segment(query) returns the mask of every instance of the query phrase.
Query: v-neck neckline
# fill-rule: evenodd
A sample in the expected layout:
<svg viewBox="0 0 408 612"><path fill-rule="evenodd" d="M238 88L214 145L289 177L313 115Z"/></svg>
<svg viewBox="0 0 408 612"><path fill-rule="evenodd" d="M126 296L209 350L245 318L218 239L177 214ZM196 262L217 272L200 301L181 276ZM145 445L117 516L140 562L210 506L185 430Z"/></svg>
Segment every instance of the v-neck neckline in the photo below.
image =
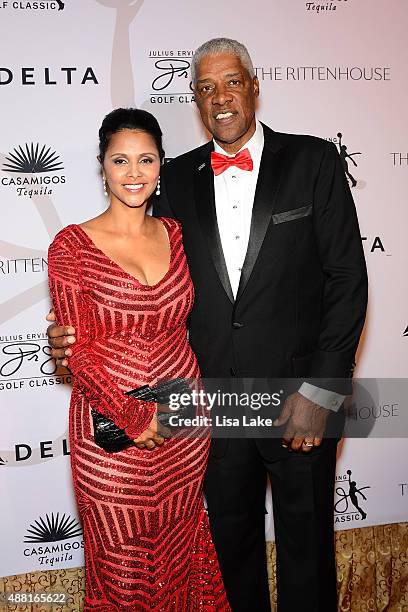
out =
<svg viewBox="0 0 408 612"><path fill-rule="evenodd" d="M128 272L119 264L97 246L94 241L80 225L76 224L73 226L81 231L80 232L86 239L89 244L120 271L124 275L136 282L140 286L147 289L155 288L163 282L167 278L172 269L173 257L172 233L163 217L155 217L160 221L164 228L167 235L170 252L169 264L167 272L164 275L159 281L153 284L146 284L142 282L132 274Z"/></svg>

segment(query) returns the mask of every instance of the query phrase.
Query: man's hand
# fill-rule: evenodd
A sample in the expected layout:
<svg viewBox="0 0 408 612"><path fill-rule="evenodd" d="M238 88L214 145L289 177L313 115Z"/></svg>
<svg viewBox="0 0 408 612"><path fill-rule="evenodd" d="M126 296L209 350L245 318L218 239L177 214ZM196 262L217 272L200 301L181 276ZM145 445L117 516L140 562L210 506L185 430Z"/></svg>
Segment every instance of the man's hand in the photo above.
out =
<svg viewBox="0 0 408 612"><path fill-rule="evenodd" d="M150 450L158 446L162 445L167 438L171 437L171 433L169 429L165 427L158 422L157 415L155 414L148 428L136 439L134 441L137 447L141 449L146 448Z"/></svg>
<svg viewBox="0 0 408 612"><path fill-rule="evenodd" d="M280 426L287 424L286 430L282 438L282 445L295 451L310 452L313 448L321 445L329 412L330 411L310 401L301 394L297 392L288 397L285 402L284 406L280 415L274 422L274 426Z"/></svg>
<svg viewBox="0 0 408 612"><path fill-rule="evenodd" d="M75 343L76 341L74 328L69 326L57 326L55 322L55 314L52 309L47 315L46 320L53 323L47 328L47 333L51 349L51 356L55 359L58 366L68 366L68 359L72 354L71 348L66 348Z"/></svg>

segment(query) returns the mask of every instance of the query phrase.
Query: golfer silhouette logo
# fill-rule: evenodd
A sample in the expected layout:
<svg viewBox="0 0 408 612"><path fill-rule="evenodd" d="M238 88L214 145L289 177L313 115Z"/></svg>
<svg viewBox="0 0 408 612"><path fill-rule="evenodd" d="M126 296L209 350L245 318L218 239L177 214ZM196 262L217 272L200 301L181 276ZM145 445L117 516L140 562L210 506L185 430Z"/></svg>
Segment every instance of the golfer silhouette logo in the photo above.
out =
<svg viewBox="0 0 408 612"><path fill-rule="evenodd" d="M372 487L368 486L357 488L356 481L351 479L352 472L351 470L347 470L349 490L347 494L343 487L336 487L336 493L339 498L335 505L335 513L341 514L350 513L349 506L350 508L350 503L357 509L361 516L361 520L365 520L367 516L366 512L360 507L358 495L367 502L367 497L361 492Z"/></svg>
<svg viewBox="0 0 408 612"><path fill-rule="evenodd" d="M363 154L360 152L348 153L348 149L346 145L343 144L342 137L343 137L342 133L338 133L337 136L339 139L338 147L339 145L339 152L342 164L346 175L350 181L352 188L357 186L357 181L352 175L349 170L349 166L348 159L353 163L356 168L358 165L354 159L354 156Z"/></svg>

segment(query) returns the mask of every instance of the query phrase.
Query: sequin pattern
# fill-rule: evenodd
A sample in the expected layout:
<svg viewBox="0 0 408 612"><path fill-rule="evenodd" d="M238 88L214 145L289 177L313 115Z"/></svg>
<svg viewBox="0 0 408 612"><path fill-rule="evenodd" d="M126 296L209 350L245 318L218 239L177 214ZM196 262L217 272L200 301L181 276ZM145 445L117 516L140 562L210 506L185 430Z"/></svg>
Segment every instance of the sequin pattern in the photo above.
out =
<svg viewBox="0 0 408 612"><path fill-rule="evenodd" d="M202 485L208 454L208 438L174 438L152 451L131 448L116 454L108 454L94 444L90 408L95 408L111 418L134 439L149 426L155 406L126 396L123 391L164 378L182 377L195 378L199 373L197 362L187 340L186 321L195 296L183 249L180 226L176 221L162 217L169 236L171 251L169 270L156 285L144 286L101 252L79 226L70 225L58 234L49 249L49 276L52 301L59 322L76 328L76 342L70 364L75 377L70 407L70 435L73 481L80 514L84 525L86 572L85 611L123 612L152 610L167 612L204 612L229 610L203 504Z"/></svg>

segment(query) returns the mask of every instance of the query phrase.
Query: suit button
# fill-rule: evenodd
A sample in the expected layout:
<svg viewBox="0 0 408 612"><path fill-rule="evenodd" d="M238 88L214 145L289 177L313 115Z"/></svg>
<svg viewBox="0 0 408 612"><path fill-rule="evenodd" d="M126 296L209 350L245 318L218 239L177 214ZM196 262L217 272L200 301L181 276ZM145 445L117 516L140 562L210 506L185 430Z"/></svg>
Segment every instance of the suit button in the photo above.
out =
<svg viewBox="0 0 408 612"><path fill-rule="evenodd" d="M234 329L240 329L244 327L244 324L240 322L233 322L233 324L232 325Z"/></svg>

